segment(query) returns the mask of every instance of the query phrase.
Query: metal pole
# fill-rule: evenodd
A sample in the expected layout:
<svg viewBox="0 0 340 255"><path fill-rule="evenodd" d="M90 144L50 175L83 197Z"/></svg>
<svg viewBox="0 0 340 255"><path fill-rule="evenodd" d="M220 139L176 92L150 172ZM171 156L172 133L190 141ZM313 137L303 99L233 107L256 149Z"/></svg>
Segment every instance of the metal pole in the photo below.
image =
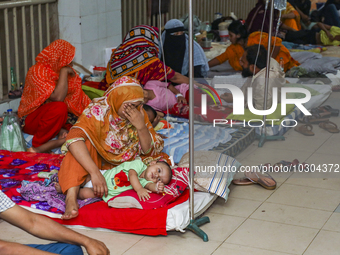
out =
<svg viewBox="0 0 340 255"><path fill-rule="evenodd" d="M194 42L193 33L193 9L192 0L189 0L189 42L188 40L189 46L189 102L189 158L190 158L189 162L190 172L189 170L190 192L189 204L190 212L190 216L191 220L194 220L194 82L193 71L194 67L193 54L194 45L193 40Z"/></svg>
<svg viewBox="0 0 340 255"><path fill-rule="evenodd" d="M264 109L262 110L266 110L267 108L268 88L269 81L270 63L271 58L270 54L271 50L271 43L272 31L274 15L274 0L271 0L270 7L270 19L268 35L268 46L267 61L265 81L264 101ZM263 119L264 124L261 130L261 134L262 136L266 136L266 114L265 116L264 114Z"/></svg>

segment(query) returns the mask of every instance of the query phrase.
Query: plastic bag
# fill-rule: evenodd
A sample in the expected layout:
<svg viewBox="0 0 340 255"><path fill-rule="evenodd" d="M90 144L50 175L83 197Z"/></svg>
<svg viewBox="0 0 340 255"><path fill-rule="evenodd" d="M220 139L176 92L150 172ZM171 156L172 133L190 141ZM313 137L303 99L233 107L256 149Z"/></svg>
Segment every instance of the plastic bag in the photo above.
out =
<svg viewBox="0 0 340 255"><path fill-rule="evenodd" d="M194 34L196 34L200 32L201 26L201 22L197 16L195 15L193 15L193 29ZM184 28L187 32L189 28L189 19L188 21L189 15L188 14L184 15L182 18L178 19L183 22L184 26Z"/></svg>
<svg viewBox="0 0 340 255"><path fill-rule="evenodd" d="M26 151L26 144L22 134L20 126L16 119L15 115L11 114L5 114L3 122L0 133L1 131L0 149L2 150L6 150L15 152L22 151Z"/></svg>

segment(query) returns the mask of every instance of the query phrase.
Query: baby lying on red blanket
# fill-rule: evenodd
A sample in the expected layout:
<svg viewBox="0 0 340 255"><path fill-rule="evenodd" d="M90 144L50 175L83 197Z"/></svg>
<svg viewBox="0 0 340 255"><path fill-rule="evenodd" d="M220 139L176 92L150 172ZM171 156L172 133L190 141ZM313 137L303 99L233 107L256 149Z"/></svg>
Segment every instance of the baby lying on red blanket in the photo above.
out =
<svg viewBox="0 0 340 255"><path fill-rule="evenodd" d="M129 162L125 162L120 165L109 170L103 170L101 171L106 181L108 189L108 197L102 196L103 200L107 202L112 198L120 194L125 191L133 189L137 192L138 197L142 201L148 200L150 197L149 193L154 192L164 192L164 186L170 183L172 176L171 167L164 161L152 161L148 167L140 160L136 160ZM85 181L84 187L80 189L78 198L83 200L84 199L96 197L93 190L91 179L89 174L88 177ZM57 191L61 192L60 186L56 186Z"/></svg>

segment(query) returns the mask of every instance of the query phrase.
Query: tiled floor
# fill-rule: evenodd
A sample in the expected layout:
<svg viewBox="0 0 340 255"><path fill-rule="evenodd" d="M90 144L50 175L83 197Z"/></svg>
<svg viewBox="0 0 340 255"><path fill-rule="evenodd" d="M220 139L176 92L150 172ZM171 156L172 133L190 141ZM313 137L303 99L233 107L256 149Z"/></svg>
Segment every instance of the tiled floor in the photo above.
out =
<svg viewBox="0 0 340 255"><path fill-rule="evenodd" d="M278 187L274 191L267 190L256 184L247 186L231 186L231 192L227 204L219 198L205 214L212 222L201 227L209 236L209 242L205 243L191 232L182 233L172 232L166 237L151 237L112 232L101 232L90 230L76 230L82 233L101 240L110 248L112 254L199 254L264 255L296 254L313 255L324 255L340 254L340 206L340 173L274 173L273 177L278 181ZM291 161L296 158L301 162L320 164L339 164L340 149L340 134L331 134L314 125L315 137L306 137L292 130L285 133L286 141L267 142L263 148L257 148L257 141L236 158L244 165L258 165L262 163L275 163L281 160ZM4 222L0 222L1 233L6 233L5 240L25 243L48 243L29 235ZM340 103L335 106L331 103L340 101L340 93L333 93L327 103L340 109ZM330 119L340 126L340 117Z"/></svg>

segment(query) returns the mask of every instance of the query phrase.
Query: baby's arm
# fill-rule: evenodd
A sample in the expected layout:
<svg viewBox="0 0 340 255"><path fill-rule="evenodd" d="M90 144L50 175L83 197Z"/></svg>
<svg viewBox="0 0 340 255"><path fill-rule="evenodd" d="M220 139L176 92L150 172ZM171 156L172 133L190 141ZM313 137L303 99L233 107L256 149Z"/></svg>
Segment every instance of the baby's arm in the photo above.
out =
<svg viewBox="0 0 340 255"><path fill-rule="evenodd" d="M129 171L129 180L133 189L137 192L139 199L144 201L149 199L150 197L149 193L151 193L151 191L145 188L140 184L137 172L135 170L131 169Z"/></svg>

